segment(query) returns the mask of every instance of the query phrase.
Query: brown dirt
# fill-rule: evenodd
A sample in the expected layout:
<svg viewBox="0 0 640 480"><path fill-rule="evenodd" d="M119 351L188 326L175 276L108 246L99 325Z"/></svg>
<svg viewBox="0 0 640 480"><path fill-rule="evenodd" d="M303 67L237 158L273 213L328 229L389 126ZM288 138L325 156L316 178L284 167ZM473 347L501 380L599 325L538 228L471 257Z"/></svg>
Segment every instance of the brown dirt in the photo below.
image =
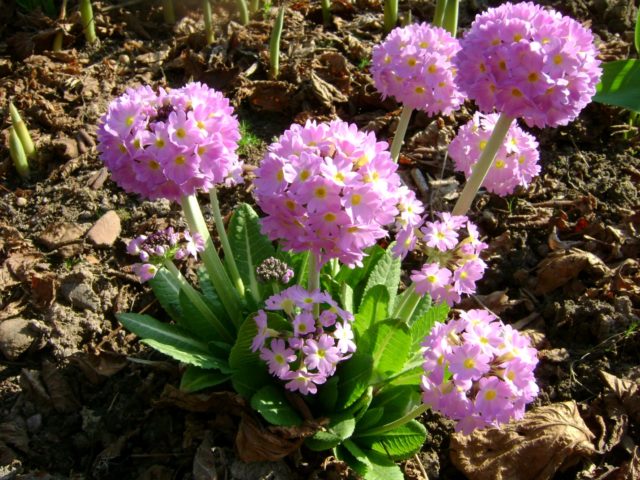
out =
<svg viewBox="0 0 640 480"><path fill-rule="evenodd" d="M398 104L378 98L366 63L373 45L382 38L381 5L377 0L335 1L333 25L323 30L318 2L288 2L282 46L282 73L277 82L268 80L268 37L275 10L259 12L246 28L233 21L234 2L215 3L216 43L206 47L197 1L187 2L177 13L182 19L172 28L162 24L162 13L150 2L94 3L99 46L85 45L76 12L69 11L64 52L50 53L54 22L37 11L26 13L10 2L0 13L0 105L12 99L27 122L39 148L35 175L25 183L13 171L5 142L0 142L0 403L0 478L43 479L178 479L223 478L347 478L350 474L340 463L305 450L276 464L244 464L236 458L232 445L239 419L224 409L193 413L167 401L166 386L179 384L179 366L138 343L115 321L115 312L132 311L163 315L150 292L135 281L125 250L125 239L169 225L182 225L179 209L167 201L145 202L127 195L110 181L94 149L96 124L111 99L136 84L178 86L192 79L223 90L258 140L242 150L246 163L258 163L269 141L294 121L340 117L387 138L393 132L399 113ZM633 382L640 382L640 222L638 132L634 127L623 135L629 114L618 109L592 104L568 127L534 131L541 144L543 172L530 188L506 199L484 194L478 198L473 213L490 245L489 269L478 294L463 306L486 305L508 322L529 332L542 353L537 375L542 390L537 405L574 399L594 432L612 432L613 414L600 370ZM455 196L451 191L460 181L445 161L445 145L469 111L437 119L415 114L402 159L404 177L434 209L449 208ZM603 59L624 58L630 54L636 8L621 0L540 1L591 24L602 43ZM638 412L628 412L620 435L605 450L556 477L571 479L622 478L640 442ZM433 414L422 418L431 435L418 458L405 464L406 478L422 478L420 462L431 478L465 478L449 461L450 423ZM85 238L86 231L107 211L116 211L123 229L113 246L96 247ZM419 21L432 18L432 2L413 1L400 4ZM461 27L466 27L479 9L502 2L462 2ZM250 199L247 185L224 191L223 202L227 212L237 200ZM9 119L2 119L2 136L7 140ZM426 178L427 190L410 179Z"/></svg>

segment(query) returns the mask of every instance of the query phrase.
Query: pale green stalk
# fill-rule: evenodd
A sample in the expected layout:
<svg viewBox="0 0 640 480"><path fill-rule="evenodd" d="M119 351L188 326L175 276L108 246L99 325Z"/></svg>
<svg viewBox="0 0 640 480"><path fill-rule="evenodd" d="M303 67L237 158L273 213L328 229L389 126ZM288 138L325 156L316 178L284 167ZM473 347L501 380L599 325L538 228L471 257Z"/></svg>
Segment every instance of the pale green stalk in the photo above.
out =
<svg viewBox="0 0 640 480"><path fill-rule="evenodd" d="M173 0L163 0L162 3L164 22L171 25L176 22L174 5Z"/></svg>
<svg viewBox="0 0 640 480"><path fill-rule="evenodd" d="M280 44L285 12L284 7L280 7L271 33L270 42L270 78L275 79L279 76L279 72Z"/></svg>
<svg viewBox="0 0 640 480"><path fill-rule="evenodd" d="M444 21L445 10L447 6L448 0L437 0L434 14L433 25L441 27Z"/></svg>
<svg viewBox="0 0 640 480"><path fill-rule="evenodd" d="M328 27L330 25L331 21L331 0L321 0L323 23L324 27Z"/></svg>
<svg viewBox="0 0 640 480"><path fill-rule="evenodd" d="M402 417L394 421L373 429L358 434L359 437L376 436L380 435L384 433L395 429L407 423L420 415L426 411L429 407L422 402L420 405L410 412Z"/></svg>
<svg viewBox="0 0 640 480"><path fill-rule="evenodd" d="M13 127L10 127L9 135L10 145L10 155L13 161L15 167L18 173L23 179L27 179L30 174L29 164L22 144L17 133Z"/></svg>
<svg viewBox="0 0 640 480"><path fill-rule="evenodd" d="M309 251L309 264L308 285L308 289L311 293L320 289L320 273L319 260L317 256L313 253ZM319 315L319 311L320 305L315 303L314 308L314 316L316 319Z"/></svg>
<svg viewBox="0 0 640 480"><path fill-rule="evenodd" d="M243 25L247 25L249 22L249 11L248 6L246 0L236 0L239 11L240 19L240 23Z"/></svg>
<svg viewBox="0 0 640 480"><path fill-rule="evenodd" d="M458 22L459 4L459 0L447 0L444 14L444 18L442 24L443 28L446 30L455 38L457 33Z"/></svg>
<svg viewBox="0 0 640 480"><path fill-rule="evenodd" d="M92 6L90 0L80 0L79 8L80 12L82 25L86 40L90 44L96 43L97 39L95 29L95 24L93 11Z"/></svg>
<svg viewBox="0 0 640 480"><path fill-rule="evenodd" d="M245 287L241 278L225 228L220 209L216 187L212 187L209 192L211 207L217 231L224 253L224 260L230 275L231 279L235 286L240 296L244 296L245 292ZM257 292L253 292L252 288L252 292L257 302L258 301Z"/></svg>
<svg viewBox="0 0 640 480"><path fill-rule="evenodd" d="M228 343L234 343L234 336L228 330L204 301L201 296L184 277L171 260L165 260L163 264L172 276L174 281L184 293L201 315L210 323L212 328L221 339Z"/></svg>
<svg viewBox="0 0 640 480"><path fill-rule="evenodd" d="M242 320L242 315L241 300L237 291L229 278L222 262L219 257L211 238L210 234L195 195L191 195L182 197L181 204L187 222L191 231L199 233L203 238L205 242L205 249L201 255L210 279L219 296L222 303L233 322L237 327Z"/></svg>
<svg viewBox="0 0 640 480"><path fill-rule="evenodd" d="M27 127L25 123L22 119L16 107L10 101L9 108L12 126L21 142L24 152L27 158L32 157L36 149Z"/></svg>
<svg viewBox="0 0 640 480"><path fill-rule="evenodd" d="M410 106L404 105L402 111L394 136L390 151L391 157L393 161L397 163L399 156L401 148L403 144L407 129L413 110Z"/></svg>
<svg viewBox="0 0 640 480"><path fill-rule="evenodd" d="M407 324L419 302L422 297L415 292L415 283L411 283L403 295L403 300L397 307L394 312L393 317L398 318L402 320Z"/></svg>
<svg viewBox="0 0 640 480"><path fill-rule="evenodd" d="M467 181L463 190L452 212L453 215L465 215L471 206L472 202L482 183L492 165L498 150L502 144L514 119L503 113L501 113L492 133L479 159L473 168L472 175Z"/></svg>
<svg viewBox="0 0 640 480"><path fill-rule="evenodd" d="M210 0L203 0L202 4L203 8L203 13L205 26L206 40L208 45L213 44L215 39L213 29L212 16L212 12L210 2Z"/></svg>
<svg viewBox="0 0 640 480"><path fill-rule="evenodd" d="M64 37L64 32L60 29L56 32L53 43L52 48L53 52L58 52L62 50ZM61 6L60 13L58 17L58 21L63 21L66 16L66 10L67 0L63 0Z"/></svg>
<svg viewBox="0 0 640 480"><path fill-rule="evenodd" d="M249 10L251 14L254 14L259 10L260 6L260 0L250 0L249 6Z"/></svg>
<svg viewBox="0 0 640 480"><path fill-rule="evenodd" d="M398 19L398 0L384 0L384 17L383 21L384 27L384 32L389 33L396 26Z"/></svg>

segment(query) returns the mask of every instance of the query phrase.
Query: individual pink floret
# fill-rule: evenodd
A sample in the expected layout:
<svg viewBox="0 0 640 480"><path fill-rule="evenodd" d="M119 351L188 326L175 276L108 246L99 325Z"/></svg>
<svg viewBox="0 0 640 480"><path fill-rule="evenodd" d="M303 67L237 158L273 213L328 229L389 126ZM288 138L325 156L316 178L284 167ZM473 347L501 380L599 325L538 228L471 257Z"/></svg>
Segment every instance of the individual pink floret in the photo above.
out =
<svg viewBox="0 0 640 480"><path fill-rule="evenodd" d="M489 191L499 195L509 195L519 186L526 187L531 183L532 179L540 173L538 143L532 135L525 132L514 122L511 126L504 141L497 152L496 157L482 184ZM464 173L467 179L471 176L473 169L486 145L492 132L499 114L484 114L477 112L473 119L459 129L457 135L449 145L449 153L454 162L456 170Z"/></svg>
<svg viewBox="0 0 640 480"><path fill-rule="evenodd" d="M511 327L504 324L489 312L482 310L471 310L461 314L459 319L455 319L445 324L436 324L424 341L424 374L422 378L423 403L457 421L456 430L468 434L478 428L495 427L514 419L522 418L525 406L537 396L538 389L533 372L537 363L536 350L531 347L529 340Z"/></svg>
<svg viewBox="0 0 640 480"><path fill-rule="evenodd" d="M166 198L176 201L201 189L207 190L218 184L232 184L241 180L242 164L236 155L237 143L240 138L239 125L228 100L219 92L201 83L190 83L181 88L168 91L160 88L157 93L147 86L131 89L111 103L107 112L101 119L98 131L99 151L102 159L111 172L112 179L125 190L151 199Z"/></svg>
<svg viewBox="0 0 640 480"><path fill-rule="evenodd" d="M457 70L456 81L460 89L473 99L482 111L489 113L495 110L514 118L521 118L530 126L538 127L564 125L575 118L590 101L594 94L602 72L592 33L576 21L553 10L549 10L529 2L515 4L506 3L477 16L471 27L460 42L460 49L452 61Z"/></svg>
<svg viewBox="0 0 640 480"><path fill-rule="evenodd" d="M391 159L385 142L377 142L375 134L360 132L355 125L338 120L327 123L308 122L303 126L295 124L273 143L256 171L255 190L257 202L266 215L262 220L262 230L271 240L280 240L285 248L297 252L310 251L318 257L322 265L333 257L350 266L361 265L365 249L387 234L385 226L394 223L399 212L398 207L406 192L401 187L400 179L396 173L397 165ZM412 200L411 208L420 209Z"/></svg>
<svg viewBox="0 0 640 480"><path fill-rule="evenodd" d="M396 28L389 33L384 42L374 47L372 54L372 63L371 70L376 87L382 94L383 98L391 96L408 107L422 110L432 115L440 113L448 114L457 109L464 100L454 81L455 72L451 62L452 58L460 48L458 41L442 28L423 23Z"/></svg>

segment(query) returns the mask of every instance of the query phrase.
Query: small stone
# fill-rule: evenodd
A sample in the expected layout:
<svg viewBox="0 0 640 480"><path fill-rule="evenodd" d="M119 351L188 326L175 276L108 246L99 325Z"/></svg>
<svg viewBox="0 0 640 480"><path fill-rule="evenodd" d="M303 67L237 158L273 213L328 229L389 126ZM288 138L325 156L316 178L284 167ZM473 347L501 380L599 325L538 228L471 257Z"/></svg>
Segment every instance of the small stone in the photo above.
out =
<svg viewBox="0 0 640 480"><path fill-rule="evenodd" d="M64 258L69 258L82 252L83 249L81 239L83 235L87 232L88 225L84 225L70 222L64 222L58 223L56 222L48 226L36 239L40 243L50 250L54 250L59 249L58 253Z"/></svg>
<svg viewBox="0 0 640 480"><path fill-rule="evenodd" d="M16 206L21 207L23 207L27 205L27 199L24 197L18 197L16 200Z"/></svg>
<svg viewBox="0 0 640 480"><path fill-rule="evenodd" d="M15 360L30 347L37 336L30 330L28 321L21 318L13 318L3 321L0 325L0 352L9 360Z"/></svg>
<svg viewBox="0 0 640 480"><path fill-rule="evenodd" d="M103 215L91 228L87 234L88 240L97 246L111 246L121 233L121 225L120 218L114 210L110 210Z"/></svg>
<svg viewBox="0 0 640 480"><path fill-rule="evenodd" d="M83 310L87 309L94 312L98 311L99 307L99 298L89 285L84 283L77 285L70 290L67 297L69 301L75 308Z"/></svg>

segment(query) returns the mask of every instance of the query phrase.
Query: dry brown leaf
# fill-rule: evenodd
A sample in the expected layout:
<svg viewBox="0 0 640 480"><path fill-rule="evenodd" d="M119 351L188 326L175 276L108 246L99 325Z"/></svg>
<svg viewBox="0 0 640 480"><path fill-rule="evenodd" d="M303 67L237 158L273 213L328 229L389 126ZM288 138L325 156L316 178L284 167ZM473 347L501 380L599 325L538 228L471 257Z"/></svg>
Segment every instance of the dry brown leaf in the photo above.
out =
<svg viewBox="0 0 640 480"><path fill-rule="evenodd" d="M621 379L602 370L599 373L608 388L612 390L622 403L628 414L635 422L640 422L640 389L638 383L625 379Z"/></svg>
<svg viewBox="0 0 640 480"><path fill-rule="evenodd" d="M217 392L193 394L184 392L170 385L166 385L160 398L155 405L164 406L174 406L191 412L202 413L214 411L222 411L233 414L240 415L247 408L246 403L242 397L232 392Z"/></svg>
<svg viewBox="0 0 640 480"><path fill-rule="evenodd" d="M53 302L55 300L58 287L58 283L57 276L52 273L41 274L34 274L31 279L31 286L32 300L35 306L40 309L48 308Z"/></svg>
<svg viewBox="0 0 640 480"><path fill-rule="evenodd" d="M89 381L95 385L99 384L104 378L108 378L117 373L127 366L127 361L125 356L116 353L106 352L102 352L95 354L80 352L71 357L71 361L80 368Z"/></svg>
<svg viewBox="0 0 640 480"><path fill-rule="evenodd" d="M55 410L62 413L67 413L77 410L80 405L75 395L66 379L58 368L52 363L48 361L44 361L42 365L42 379L45 384Z"/></svg>
<svg viewBox="0 0 640 480"><path fill-rule="evenodd" d="M478 431L468 436L457 434L453 435L451 441L451 457L453 464L471 480L547 480L552 478L557 471L562 471L596 452L592 442L594 435L588 428L579 414L577 405L573 400L541 407L528 412L521 421L509 423L501 428Z"/></svg>
<svg viewBox="0 0 640 480"><path fill-rule="evenodd" d="M311 89L316 97L325 107L330 108L332 107L334 103L343 103L348 101L348 97L339 90L335 86L319 77L315 72L311 71L310 81L311 79Z"/></svg>
<svg viewBox="0 0 640 480"><path fill-rule="evenodd" d="M240 96L249 96L249 102L255 109L260 110L276 112L281 112L290 109L293 95L296 89L293 85L287 82L279 81L253 81L245 91L239 93Z"/></svg>
<svg viewBox="0 0 640 480"><path fill-rule="evenodd" d="M197 449L196 453L193 460L193 466L192 471L194 480L216 480L218 477L218 468L224 465L218 452L217 456L212 437L213 436L211 431L207 431L204 439Z"/></svg>
<svg viewBox="0 0 640 480"><path fill-rule="evenodd" d="M536 294L540 295L548 293L564 285L584 271L588 272L599 278L609 273L610 270L600 258L593 254L576 248L568 250L553 252L538 265L537 285L535 291Z"/></svg>
<svg viewBox="0 0 640 480"><path fill-rule="evenodd" d="M9 421L0 424L0 441L4 443L12 446L23 452L29 452L29 440L26 423L23 418L18 416Z"/></svg>

